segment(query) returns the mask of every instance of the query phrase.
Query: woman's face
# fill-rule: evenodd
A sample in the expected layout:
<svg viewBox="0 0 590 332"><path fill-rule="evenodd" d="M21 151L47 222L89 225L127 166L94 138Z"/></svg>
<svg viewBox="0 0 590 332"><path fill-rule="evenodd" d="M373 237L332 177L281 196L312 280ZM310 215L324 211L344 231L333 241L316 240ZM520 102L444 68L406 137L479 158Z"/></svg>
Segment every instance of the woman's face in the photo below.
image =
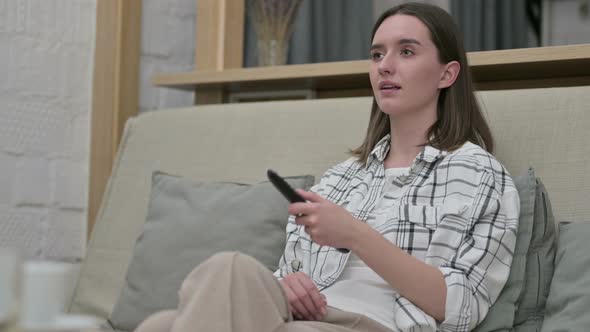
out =
<svg viewBox="0 0 590 332"><path fill-rule="evenodd" d="M439 63L438 51L431 39L429 30L417 17L407 15L397 14L386 18L378 28L373 39L371 48L370 79L374 95L381 110L389 115L400 115L423 111L436 113L437 100L440 88L449 86L444 83L447 70L447 65Z"/></svg>

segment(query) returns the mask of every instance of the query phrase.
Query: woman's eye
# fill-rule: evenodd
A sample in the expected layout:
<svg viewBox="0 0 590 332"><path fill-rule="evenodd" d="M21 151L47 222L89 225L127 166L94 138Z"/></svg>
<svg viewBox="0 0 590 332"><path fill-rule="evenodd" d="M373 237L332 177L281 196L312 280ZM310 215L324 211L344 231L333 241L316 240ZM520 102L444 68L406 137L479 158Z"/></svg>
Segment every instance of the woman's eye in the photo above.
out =
<svg viewBox="0 0 590 332"><path fill-rule="evenodd" d="M371 56L372 59L375 60L381 59L383 56L383 54L378 52L374 52L376 53L372 53Z"/></svg>
<svg viewBox="0 0 590 332"><path fill-rule="evenodd" d="M412 51L408 49L405 49L401 51L401 54L405 56L413 55L414 54L413 51Z"/></svg>

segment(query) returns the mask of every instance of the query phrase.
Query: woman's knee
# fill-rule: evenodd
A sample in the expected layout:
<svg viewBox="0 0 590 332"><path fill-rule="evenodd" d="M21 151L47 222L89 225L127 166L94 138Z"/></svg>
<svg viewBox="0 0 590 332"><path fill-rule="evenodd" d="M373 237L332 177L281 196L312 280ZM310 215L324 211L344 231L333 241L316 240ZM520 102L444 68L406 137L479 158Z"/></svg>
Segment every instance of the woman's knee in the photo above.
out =
<svg viewBox="0 0 590 332"><path fill-rule="evenodd" d="M236 257L237 256L241 254L237 251L223 251L214 254L202 263L207 264L227 264L233 262Z"/></svg>
<svg viewBox="0 0 590 332"><path fill-rule="evenodd" d="M232 265L235 258L239 253L235 251L224 251L215 254L211 256L207 259L202 262L198 265L188 274L186 279L190 280L192 276L198 275L200 271L204 270L211 271L223 269L228 267Z"/></svg>
<svg viewBox="0 0 590 332"><path fill-rule="evenodd" d="M225 251L214 254L191 271L184 280L181 285L178 292L179 302L178 309L182 311L189 300L193 295L198 286L201 285L213 276L218 276L213 279L219 281L219 276L231 277L227 280L232 280L232 276L239 276L240 280L258 279L263 278L265 273L260 272L264 270L271 272L262 265L262 264L252 257L236 251Z"/></svg>
<svg viewBox="0 0 590 332"><path fill-rule="evenodd" d="M224 275L231 273L248 274L248 271L256 270L265 267L253 257L236 251L223 251L213 255L193 269L187 276L181 288L191 288L192 279L196 278L203 273L210 273Z"/></svg>
<svg viewBox="0 0 590 332"><path fill-rule="evenodd" d="M220 252L213 255L203 263L205 266L214 267L228 268L241 270L245 269L256 268L264 267L259 261L252 257L243 253L236 251L223 251L225 252Z"/></svg>

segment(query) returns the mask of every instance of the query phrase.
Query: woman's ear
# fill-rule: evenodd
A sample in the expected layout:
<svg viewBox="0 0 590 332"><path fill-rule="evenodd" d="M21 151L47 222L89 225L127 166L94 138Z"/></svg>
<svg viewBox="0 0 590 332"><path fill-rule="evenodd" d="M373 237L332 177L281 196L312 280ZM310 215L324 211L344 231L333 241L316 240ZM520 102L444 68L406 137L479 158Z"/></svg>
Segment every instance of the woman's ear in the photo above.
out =
<svg viewBox="0 0 590 332"><path fill-rule="evenodd" d="M449 87L454 83L458 76L461 68L460 63L457 61L451 61L444 66L444 71L443 71L441 79L439 83L439 89L447 88Z"/></svg>

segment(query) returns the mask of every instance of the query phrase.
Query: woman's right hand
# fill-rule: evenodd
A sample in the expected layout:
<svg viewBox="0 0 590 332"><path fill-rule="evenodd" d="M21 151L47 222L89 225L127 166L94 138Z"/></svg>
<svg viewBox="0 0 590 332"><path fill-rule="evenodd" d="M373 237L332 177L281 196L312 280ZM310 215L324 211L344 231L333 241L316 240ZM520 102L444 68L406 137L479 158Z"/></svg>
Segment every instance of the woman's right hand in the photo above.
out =
<svg viewBox="0 0 590 332"><path fill-rule="evenodd" d="M285 291L287 296L290 309L296 319L313 320L321 320L325 315L327 311L327 304L325 296L321 294L309 276L303 272L298 272L287 275L282 280L281 278L280 283Z"/></svg>

